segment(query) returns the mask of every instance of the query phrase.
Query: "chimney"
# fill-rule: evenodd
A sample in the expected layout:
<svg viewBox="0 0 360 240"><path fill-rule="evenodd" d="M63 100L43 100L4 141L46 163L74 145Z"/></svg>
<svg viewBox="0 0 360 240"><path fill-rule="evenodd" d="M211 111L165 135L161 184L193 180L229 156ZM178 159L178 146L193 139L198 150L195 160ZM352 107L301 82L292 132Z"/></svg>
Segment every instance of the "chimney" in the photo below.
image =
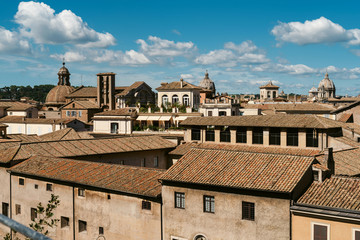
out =
<svg viewBox="0 0 360 240"><path fill-rule="evenodd" d="M151 107L148 107L148 113L151 113L152 110Z"/></svg>
<svg viewBox="0 0 360 240"><path fill-rule="evenodd" d="M335 172L335 163L333 157L333 148L325 148L324 153L326 165L327 169L328 168L330 172L330 174L334 174Z"/></svg>
<svg viewBox="0 0 360 240"><path fill-rule="evenodd" d="M181 78L180 81L180 87L183 88L183 78Z"/></svg>

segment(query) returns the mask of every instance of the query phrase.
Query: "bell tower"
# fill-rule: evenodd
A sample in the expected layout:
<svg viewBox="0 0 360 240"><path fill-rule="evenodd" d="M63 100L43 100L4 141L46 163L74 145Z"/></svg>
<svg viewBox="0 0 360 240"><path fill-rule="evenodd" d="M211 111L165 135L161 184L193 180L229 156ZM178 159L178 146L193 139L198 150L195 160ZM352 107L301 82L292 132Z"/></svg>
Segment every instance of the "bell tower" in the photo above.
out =
<svg viewBox="0 0 360 240"><path fill-rule="evenodd" d="M108 72L110 73L98 73L97 76L97 103L99 107L107 106L109 111L110 110L114 110L115 108L115 76L116 74L112 72Z"/></svg>
<svg viewBox="0 0 360 240"><path fill-rule="evenodd" d="M70 75L71 75L69 71L65 66L65 62L63 60L63 67L61 67L58 73L58 85L60 85L71 86L70 81Z"/></svg>

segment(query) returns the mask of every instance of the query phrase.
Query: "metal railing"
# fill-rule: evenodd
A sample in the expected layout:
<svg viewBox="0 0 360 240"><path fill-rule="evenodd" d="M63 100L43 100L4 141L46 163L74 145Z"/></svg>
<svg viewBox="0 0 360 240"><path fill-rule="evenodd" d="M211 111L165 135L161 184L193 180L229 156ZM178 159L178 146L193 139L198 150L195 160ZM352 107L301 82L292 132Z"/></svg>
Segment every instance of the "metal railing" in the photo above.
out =
<svg viewBox="0 0 360 240"><path fill-rule="evenodd" d="M0 223L7 226L13 230L24 235L25 236L33 240L51 240L50 238L38 232L34 231L34 230L19 223L9 218L4 215L0 214Z"/></svg>

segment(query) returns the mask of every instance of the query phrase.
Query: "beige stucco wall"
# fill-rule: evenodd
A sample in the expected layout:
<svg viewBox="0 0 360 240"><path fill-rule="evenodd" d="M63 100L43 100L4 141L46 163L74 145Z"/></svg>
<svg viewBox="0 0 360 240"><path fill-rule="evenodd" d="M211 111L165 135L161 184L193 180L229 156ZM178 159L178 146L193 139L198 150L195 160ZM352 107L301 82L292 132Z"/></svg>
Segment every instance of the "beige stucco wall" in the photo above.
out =
<svg viewBox="0 0 360 240"><path fill-rule="evenodd" d="M60 124L41 124L21 123L4 123L9 126L7 129L7 133L10 134L34 134L41 135L53 132L53 131L60 130L61 128Z"/></svg>
<svg viewBox="0 0 360 240"><path fill-rule="evenodd" d="M132 123L131 119L119 118L118 119L114 118L115 119L103 119L105 120L99 119L94 119L93 124L93 131L96 133L111 133L111 123L118 123L119 128L118 129L118 133L121 134L131 134L132 132Z"/></svg>
<svg viewBox="0 0 360 240"><path fill-rule="evenodd" d="M109 193L85 189L85 197L78 196L78 188L74 188L74 206L73 201L73 187L53 183L53 192L46 191L46 181L25 178L25 185L21 187L18 183L19 176L12 176L13 185L12 189L13 199L13 219L27 226L30 222L30 207L36 207L40 201L43 205L50 199L51 193L59 196L60 204L55 213L55 217L60 219L62 216L69 217L69 227L61 228L60 221L57 227L52 229L49 236L54 240L73 239L73 221L74 217L73 212L75 206L75 238L80 240L96 239L99 235L99 227L103 227L105 239L124 239L131 240L150 239L157 240L161 238L160 203L155 202L151 202L151 210L143 210L141 204L143 199L119 194L110 194L110 199L107 198ZM87 230L79 233L79 220L86 221L87 225ZM15 204L21 204L21 214L15 215ZM38 184L38 189L33 188L35 184Z"/></svg>
<svg viewBox="0 0 360 240"><path fill-rule="evenodd" d="M198 234L203 234L210 240L230 240L228 239L245 240L258 239L277 240L290 239L290 229L289 200L253 196L209 191L167 186L162 186L163 207L164 239L170 240L171 236L191 240ZM255 221L242 220L242 201L246 201L255 203ZM203 195L215 196L215 213L203 213ZM185 192L185 209L174 208L174 192Z"/></svg>
<svg viewBox="0 0 360 240"><path fill-rule="evenodd" d="M9 173L6 172L6 168L2 167L0 167L0 184L1 188L0 193L0 205L2 205L2 203L6 203L10 205L10 177ZM0 236L4 236L9 232L9 228L6 227L2 224L0 224ZM9 210L9 215L10 213L10 208ZM1 212L0 212L1 215L3 213Z"/></svg>
<svg viewBox="0 0 360 240"><path fill-rule="evenodd" d="M177 95L179 99L179 104L183 104L183 97L184 95L188 95L189 96L190 106L193 107L197 108L199 106L200 102L200 91L198 90L192 89L190 90L186 89L182 90L178 89L180 90L162 90L158 91L158 107L160 107L161 109L162 103L162 97L165 95L169 96L168 97L168 102L171 103L172 103L172 97L175 95ZM197 102L194 102L194 95L197 99Z"/></svg>
<svg viewBox="0 0 360 240"><path fill-rule="evenodd" d="M360 230L360 221L356 224L347 223L342 221L328 220L321 219L310 217L300 216L292 213L292 240L312 240L312 223L324 224L328 224L330 228L330 238L328 239L335 240L350 240L354 239L352 234L354 228Z"/></svg>

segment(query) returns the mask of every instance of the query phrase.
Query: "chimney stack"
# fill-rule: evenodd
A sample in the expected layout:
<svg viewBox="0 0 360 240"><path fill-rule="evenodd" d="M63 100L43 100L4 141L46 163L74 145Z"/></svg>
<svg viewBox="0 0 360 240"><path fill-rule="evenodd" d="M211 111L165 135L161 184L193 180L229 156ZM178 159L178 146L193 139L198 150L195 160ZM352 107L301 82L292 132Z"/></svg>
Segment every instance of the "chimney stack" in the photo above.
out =
<svg viewBox="0 0 360 240"><path fill-rule="evenodd" d="M180 87L183 88L183 78L181 78L180 81Z"/></svg>
<svg viewBox="0 0 360 240"><path fill-rule="evenodd" d="M324 153L326 165L327 169L328 168L330 172L330 174L334 174L335 172L335 163L333 157L333 148L325 148L324 152L325 154Z"/></svg>

